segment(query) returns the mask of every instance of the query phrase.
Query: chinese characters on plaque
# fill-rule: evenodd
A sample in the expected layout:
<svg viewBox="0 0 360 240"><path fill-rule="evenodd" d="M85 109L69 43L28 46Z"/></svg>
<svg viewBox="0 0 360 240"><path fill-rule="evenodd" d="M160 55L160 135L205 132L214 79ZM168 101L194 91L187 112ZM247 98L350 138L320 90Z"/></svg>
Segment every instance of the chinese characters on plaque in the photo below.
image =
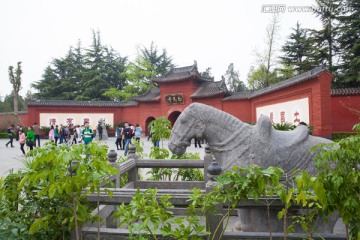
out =
<svg viewBox="0 0 360 240"><path fill-rule="evenodd" d="M286 119L286 113L285 111L281 111L280 114L280 121L281 123L285 123L286 122L290 120L288 119ZM295 119L293 121L294 124L298 123L299 124L301 120L300 121L299 115L300 117L300 113L297 111L295 111L295 113L293 115ZM274 123L274 112L270 112L269 115L269 117L272 123Z"/></svg>
<svg viewBox="0 0 360 240"><path fill-rule="evenodd" d="M165 96L165 100L168 106L169 105L180 105L184 104L184 99L183 94L174 94L170 95L167 95Z"/></svg>
<svg viewBox="0 0 360 240"><path fill-rule="evenodd" d="M282 123L286 122L295 124L296 125L302 121L309 124L309 99L307 98L303 98L290 101L267 105L256 108L256 115L257 119L262 115L268 116L272 123Z"/></svg>

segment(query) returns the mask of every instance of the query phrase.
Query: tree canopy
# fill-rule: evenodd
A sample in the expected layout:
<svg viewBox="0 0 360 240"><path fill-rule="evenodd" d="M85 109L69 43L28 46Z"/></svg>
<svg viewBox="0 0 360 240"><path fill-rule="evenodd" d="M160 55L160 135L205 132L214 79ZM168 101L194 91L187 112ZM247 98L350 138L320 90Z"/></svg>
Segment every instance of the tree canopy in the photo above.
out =
<svg viewBox="0 0 360 240"><path fill-rule="evenodd" d="M123 57L110 46L103 45L101 41L100 32L93 32L93 36L92 43L89 48L82 48L80 40L75 48L71 47L65 57L61 58L55 58L45 70L42 79L32 84L32 85L38 92L34 94L34 97L41 99L79 100L107 100L111 99L103 95L109 88L122 89L126 84L125 69L127 65L127 58Z"/></svg>
<svg viewBox="0 0 360 240"><path fill-rule="evenodd" d="M123 89L113 88L108 89L103 95L107 97L115 100L124 101L131 99L131 97L140 95L146 92L150 88L155 86L151 79L156 76L160 76L165 74L175 65L171 62L173 61L171 56L168 56L166 49L162 49L162 51L159 51L157 46L153 41L148 48L144 47L138 48L137 55L134 61L129 63L126 67L124 74L126 81L126 85Z"/></svg>

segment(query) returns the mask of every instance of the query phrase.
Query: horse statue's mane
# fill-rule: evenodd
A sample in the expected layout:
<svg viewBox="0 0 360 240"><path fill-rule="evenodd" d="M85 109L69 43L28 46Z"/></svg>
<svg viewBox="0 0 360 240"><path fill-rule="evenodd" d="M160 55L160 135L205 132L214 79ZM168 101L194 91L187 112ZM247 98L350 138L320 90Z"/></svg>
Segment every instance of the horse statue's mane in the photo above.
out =
<svg viewBox="0 0 360 240"><path fill-rule="evenodd" d="M204 104L197 103L193 103L186 108L174 125L172 134L170 139L169 148L175 154L183 154L193 137L204 138L213 152L217 160L225 171L235 165L240 166L248 166L255 164L263 167L274 166L283 168L286 173L290 173L297 169L306 170L311 173L315 172L313 161L316 153L309 153L310 148L319 143L325 143L332 142L326 139L311 136L306 126L298 126L294 131L280 131L273 129L270 119L265 116L261 116L256 125L252 125L245 123L233 116L227 113Z"/></svg>

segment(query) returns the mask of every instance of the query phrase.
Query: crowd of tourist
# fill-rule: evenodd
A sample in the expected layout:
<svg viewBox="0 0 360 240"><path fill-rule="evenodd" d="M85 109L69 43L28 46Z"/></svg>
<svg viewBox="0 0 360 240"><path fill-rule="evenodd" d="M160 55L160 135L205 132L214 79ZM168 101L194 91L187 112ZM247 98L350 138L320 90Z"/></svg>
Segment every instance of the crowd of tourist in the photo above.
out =
<svg viewBox="0 0 360 240"><path fill-rule="evenodd" d="M62 124L58 125L51 125L48 136L49 136L49 141L53 142L56 146L59 144L67 144L70 146L74 144L84 143L86 145L90 143L95 136L95 131L90 127L88 122L85 122L83 126L71 124L65 125ZM8 127L8 134L9 140L6 144L6 147L14 147L14 137L16 137L16 141L19 141L21 151L24 156L26 153L24 147L27 146L29 150L33 150L34 147L40 147L40 128L35 122L34 125L29 127L27 132L23 131L22 127L12 125ZM115 130L115 133L117 150L125 150L125 157L128 152L128 147L134 137L136 141L139 141L142 134L142 129L137 123L135 127L131 124L125 122L124 125L118 125ZM100 141L103 137L103 126L100 122L96 128L97 133Z"/></svg>

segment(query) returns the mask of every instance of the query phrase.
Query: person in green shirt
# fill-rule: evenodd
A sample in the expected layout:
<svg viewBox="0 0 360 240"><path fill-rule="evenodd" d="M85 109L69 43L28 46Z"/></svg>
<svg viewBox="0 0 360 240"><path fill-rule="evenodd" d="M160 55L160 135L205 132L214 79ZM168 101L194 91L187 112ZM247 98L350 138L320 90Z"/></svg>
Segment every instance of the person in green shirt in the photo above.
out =
<svg viewBox="0 0 360 240"><path fill-rule="evenodd" d="M85 127L82 131L82 134L84 142L85 145L90 144L88 143L92 142L93 136L93 130L89 127L89 123L87 122L85 122Z"/></svg>
<svg viewBox="0 0 360 240"><path fill-rule="evenodd" d="M26 138L26 142L28 145L31 151L32 149L33 151L33 147L35 139L35 135L33 129L34 128L30 126L29 128L28 126L28 130Z"/></svg>

